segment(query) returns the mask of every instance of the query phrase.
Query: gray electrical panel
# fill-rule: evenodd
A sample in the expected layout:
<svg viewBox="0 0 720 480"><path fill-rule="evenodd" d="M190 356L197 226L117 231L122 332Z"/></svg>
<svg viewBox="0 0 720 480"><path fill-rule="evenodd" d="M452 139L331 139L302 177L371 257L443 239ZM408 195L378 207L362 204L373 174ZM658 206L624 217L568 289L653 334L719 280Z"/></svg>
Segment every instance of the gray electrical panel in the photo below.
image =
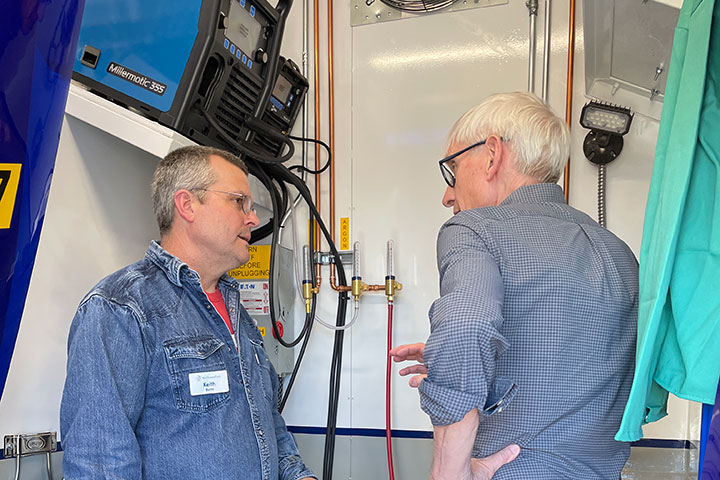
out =
<svg viewBox="0 0 720 480"><path fill-rule="evenodd" d="M291 373L294 365L294 350L281 345L275 338L271 323L270 308L273 308L280 333L285 341L291 340L295 337L294 321L295 309L300 307L295 296L298 296L294 272L294 261L293 250L280 246L276 246L275 268L276 272L274 284L274 305L270 305L269 284L269 271L270 245L250 246L251 260L242 267L229 273L240 282L240 291L242 304L256 323L263 337L266 351L271 362L279 375Z"/></svg>

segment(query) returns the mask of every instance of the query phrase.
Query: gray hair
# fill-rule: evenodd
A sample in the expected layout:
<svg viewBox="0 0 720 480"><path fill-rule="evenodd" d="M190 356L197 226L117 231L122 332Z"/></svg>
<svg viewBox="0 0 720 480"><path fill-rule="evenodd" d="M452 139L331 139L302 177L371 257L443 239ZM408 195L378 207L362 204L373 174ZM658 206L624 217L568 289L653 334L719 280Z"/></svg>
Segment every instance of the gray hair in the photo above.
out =
<svg viewBox="0 0 720 480"><path fill-rule="evenodd" d="M165 235L171 228L174 217L174 196L177 191L182 190L197 191L197 195L200 201L204 200L204 189L209 188L216 180L216 175L210 165L210 156L214 155L222 158L238 167L247 175L248 169L244 162L239 158L231 153L220 149L204 146L188 146L174 150L160 161L155 171L151 187L154 213L157 221L161 236Z"/></svg>
<svg viewBox="0 0 720 480"><path fill-rule="evenodd" d="M507 143L507 147L514 153L515 167L519 173L529 176L543 183L553 183L557 182L569 156L569 130L564 121L560 118L534 94L522 92L496 94L488 97L476 106L467 111L453 126L448 138L448 148L454 144L468 145L484 139L493 134L501 136Z"/></svg>

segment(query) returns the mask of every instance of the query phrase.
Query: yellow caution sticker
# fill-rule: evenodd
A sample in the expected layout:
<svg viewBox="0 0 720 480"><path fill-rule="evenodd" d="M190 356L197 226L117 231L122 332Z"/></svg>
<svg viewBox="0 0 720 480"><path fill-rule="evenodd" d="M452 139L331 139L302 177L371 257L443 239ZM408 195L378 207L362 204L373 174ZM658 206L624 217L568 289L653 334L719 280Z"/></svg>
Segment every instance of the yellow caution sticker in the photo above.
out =
<svg viewBox="0 0 720 480"><path fill-rule="evenodd" d="M240 280L253 279L269 279L271 245L249 245L250 260L244 265L227 273L232 277Z"/></svg>
<svg viewBox="0 0 720 480"><path fill-rule="evenodd" d="M9 229L10 227L17 195L21 168L23 164L8 164L0 163L0 229Z"/></svg>
<svg viewBox="0 0 720 480"><path fill-rule="evenodd" d="M258 328L260 332L262 337L266 336L265 335L266 330L265 327L258 327Z"/></svg>
<svg viewBox="0 0 720 480"><path fill-rule="evenodd" d="M350 223L348 217L344 217L340 219L340 250L346 251L350 249Z"/></svg>

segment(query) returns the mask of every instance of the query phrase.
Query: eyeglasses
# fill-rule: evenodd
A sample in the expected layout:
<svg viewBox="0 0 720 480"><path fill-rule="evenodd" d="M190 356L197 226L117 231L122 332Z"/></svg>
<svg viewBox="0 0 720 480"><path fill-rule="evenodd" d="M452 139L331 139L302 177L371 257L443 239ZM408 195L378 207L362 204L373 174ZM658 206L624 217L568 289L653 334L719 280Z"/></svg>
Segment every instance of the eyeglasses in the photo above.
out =
<svg viewBox="0 0 720 480"><path fill-rule="evenodd" d="M452 188L454 188L456 179L454 174L452 170L445 164L473 148L484 145L486 143L486 139L478 142L464 148L444 158L439 161L439 166L443 177L446 183Z"/></svg>
<svg viewBox="0 0 720 480"><path fill-rule="evenodd" d="M208 189L200 188L199 190L210 192L221 193L229 195L233 197L233 201L241 208L246 215L248 215L252 212L255 212L255 209L253 199L248 195L242 193L238 193Z"/></svg>

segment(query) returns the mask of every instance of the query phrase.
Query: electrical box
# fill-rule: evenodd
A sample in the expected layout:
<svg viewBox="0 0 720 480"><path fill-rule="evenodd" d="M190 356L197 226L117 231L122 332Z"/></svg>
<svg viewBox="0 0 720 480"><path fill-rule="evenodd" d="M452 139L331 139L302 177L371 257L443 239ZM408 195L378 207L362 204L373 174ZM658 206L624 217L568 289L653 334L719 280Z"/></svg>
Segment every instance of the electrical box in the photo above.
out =
<svg viewBox="0 0 720 480"><path fill-rule="evenodd" d="M297 301L297 286L295 277L293 250L280 246L276 246L275 270L277 271L274 283L274 305L270 303L269 280L271 245L250 245L250 261L239 268L228 273L240 283L240 294L242 304L256 323L263 337L266 353L279 375L292 373L294 363L294 350L283 346L277 341L272 328L270 309L273 308L281 337L286 341L293 340L295 333L294 318Z"/></svg>

